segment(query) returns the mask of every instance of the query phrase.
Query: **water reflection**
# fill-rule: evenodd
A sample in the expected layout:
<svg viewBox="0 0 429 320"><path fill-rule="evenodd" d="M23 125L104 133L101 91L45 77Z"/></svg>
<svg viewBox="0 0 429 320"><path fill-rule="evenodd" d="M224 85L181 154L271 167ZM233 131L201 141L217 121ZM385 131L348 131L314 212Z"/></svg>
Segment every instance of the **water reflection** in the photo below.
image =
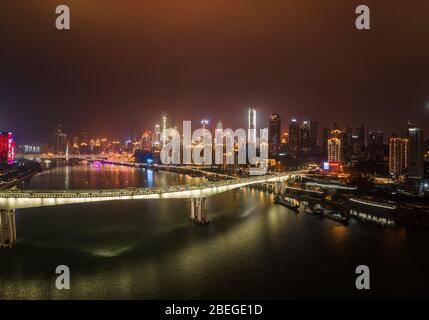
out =
<svg viewBox="0 0 429 320"><path fill-rule="evenodd" d="M99 299L126 298L139 299L266 298L339 298L360 296L354 288L354 269L359 264L370 264L374 283L371 294L378 297L427 296L429 257L426 246L429 239L427 231L413 228L390 229L367 223L352 222L347 226L303 212L296 213L280 205L274 205L272 194L249 188L222 193L208 199L208 210L211 223L205 227L193 224L188 221L189 203L180 199L116 201L17 210L18 242L16 249L0 251L0 298L65 299ZM99 186L114 187L134 183L155 186L164 183L195 183L194 178L163 172L155 172L129 168L108 166L93 170L82 168L57 168L37 176L25 185L31 188L51 188L57 186L63 175L69 175L69 188L80 188L87 180L92 187ZM66 292L54 289L55 267L60 264L67 264L72 272L72 289Z"/></svg>

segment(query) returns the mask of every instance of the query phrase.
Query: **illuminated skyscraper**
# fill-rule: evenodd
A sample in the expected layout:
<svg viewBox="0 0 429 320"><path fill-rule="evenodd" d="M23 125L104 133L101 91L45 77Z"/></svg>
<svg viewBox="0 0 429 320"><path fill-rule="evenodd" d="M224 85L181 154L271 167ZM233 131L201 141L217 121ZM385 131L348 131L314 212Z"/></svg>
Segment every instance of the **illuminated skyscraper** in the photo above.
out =
<svg viewBox="0 0 429 320"><path fill-rule="evenodd" d="M407 169L408 161L408 139L396 137L391 137L389 140L389 173L394 176L398 177L406 173Z"/></svg>
<svg viewBox="0 0 429 320"><path fill-rule="evenodd" d="M167 130L168 126L168 123L167 114L164 110L161 114L161 135L164 130ZM165 145L167 141L167 135L163 135L162 141L162 145Z"/></svg>
<svg viewBox="0 0 429 320"><path fill-rule="evenodd" d="M280 116L276 113L275 113L270 116L269 129L269 158L271 159L275 159L278 155L280 150L281 130L281 121Z"/></svg>
<svg viewBox="0 0 429 320"><path fill-rule="evenodd" d="M410 124L408 131L408 138L409 142L408 153L408 174L410 178L423 178L424 172L424 142L423 131L419 128Z"/></svg>
<svg viewBox="0 0 429 320"><path fill-rule="evenodd" d="M300 128L299 145L299 150L301 154L306 155L310 153L311 149L311 141L310 126L310 122L308 121L303 121Z"/></svg>
<svg viewBox="0 0 429 320"><path fill-rule="evenodd" d="M328 161L331 162L342 162L342 142L340 138L333 136L328 141Z"/></svg>
<svg viewBox="0 0 429 320"><path fill-rule="evenodd" d="M248 113L248 142L251 143L256 143L256 110L252 108L249 108Z"/></svg>
<svg viewBox="0 0 429 320"><path fill-rule="evenodd" d="M298 156L299 148L299 140L300 128L298 124L296 119L292 119L289 125L289 154L294 157Z"/></svg>
<svg viewBox="0 0 429 320"><path fill-rule="evenodd" d="M222 141L217 141L216 136L221 133L223 132L223 126L222 121L219 120L216 125L214 141L215 141L215 144L222 143Z"/></svg>
<svg viewBox="0 0 429 320"><path fill-rule="evenodd" d="M341 139L333 137L328 140L328 161L331 162L341 162L342 160L341 153L342 155L341 143Z"/></svg>
<svg viewBox="0 0 429 320"><path fill-rule="evenodd" d="M53 137L53 148L54 152L59 153L65 153L67 144L67 135L63 132L62 125L60 124L58 124L54 132Z"/></svg>
<svg viewBox="0 0 429 320"><path fill-rule="evenodd" d="M141 142L142 150L147 151L151 151L152 147L152 132L148 131L145 131L142 136L141 138Z"/></svg>
<svg viewBox="0 0 429 320"><path fill-rule="evenodd" d="M310 150L313 154L317 152L318 150L318 126L316 121L311 120L309 121L310 125Z"/></svg>
<svg viewBox="0 0 429 320"><path fill-rule="evenodd" d="M0 132L0 163L2 164L6 163L10 163L15 160L15 152L16 154L15 146L15 142L13 136L11 132Z"/></svg>
<svg viewBox="0 0 429 320"><path fill-rule="evenodd" d="M209 123L209 121L205 119L204 118L201 122L201 123L203 130L207 129L207 127Z"/></svg>
<svg viewBox="0 0 429 320"><path fill-rule="evenodd" d="M224 150L223 143L223 139L217 139L217 136L221 134L223 131L223 126L222 121L219 120L217 123L215 131L215 138L214 136L215 147L219 148L222 147L222 152L215 152L215 162L216 164L220 164L221 162L225 163L224 156Z"/></svg>
<svg viewBox="0 0 429 320"><path fill-rule="evenodd" d="M155 148L159 148L160 146L161 128L159 124L156 124L154 130L154 132L152 140L152 146Z"/></svg>
<svg viewBox="0 0 429 320"><path fill-rule="evenodd" d="M364 127L363 125L357 128L356 129L355 134L352 134L351 159L355 160L359 160L358 159L362 158L365 147L365 138Z"/></svg>

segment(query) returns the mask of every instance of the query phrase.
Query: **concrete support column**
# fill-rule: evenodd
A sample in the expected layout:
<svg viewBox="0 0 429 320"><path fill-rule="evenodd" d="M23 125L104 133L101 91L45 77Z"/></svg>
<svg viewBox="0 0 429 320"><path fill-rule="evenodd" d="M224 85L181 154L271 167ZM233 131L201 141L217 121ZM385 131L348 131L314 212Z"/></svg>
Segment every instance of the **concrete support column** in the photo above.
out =
<svg viewBox="0 0 429 320"><path fill-rule="evenodd" d="M274 191L275 197L276 200L281 199L282 195L282 183L280 181L276 181L278 182L275 182L275 187Z"/></svg>
<svg viewBox="0 0 429 320"><path fill-rule="evenodd" d="M15 209L0 209L0 248L10 248L15 246L17 237L16 232Z"/></svg>
<svg viewBox="0 0 429 320"><path fill-rule="evenodd" d="M203 197L204 198L191 198L191 210L190 219L194 222L200 224L204 224L210 222L208 221L207 206L207 198Z"/></svg>
<svg viewBox="0 0 429 320"><path fill-rule="evenodd" d="M286 187L284 183L281 185L280 192L281 196L284 196L286 192Z"/></svg>

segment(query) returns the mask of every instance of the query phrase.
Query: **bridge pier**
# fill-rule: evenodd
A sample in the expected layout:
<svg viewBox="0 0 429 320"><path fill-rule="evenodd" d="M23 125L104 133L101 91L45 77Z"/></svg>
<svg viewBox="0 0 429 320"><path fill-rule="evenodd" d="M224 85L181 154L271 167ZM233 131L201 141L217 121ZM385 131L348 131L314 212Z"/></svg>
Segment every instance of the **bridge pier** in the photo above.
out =
<svg viewBox="0 0 429 320"><path fill-rule="evenodd" d="M285 192L285 187L283 182L277 181L275 184L274 190L275 200L282 199L282 198Z"/></svg>
<svg viewBox="0 0 429 320"><path fill-rule="evenodd" d="M8 209L0 209L0 248L13 248L16 243L16 238L17 238L16 234L15 209L6 210Z"/></svg>
<svg viewBox="0 0 429 320"><path fill-rule="evenodd" d="M191 210L190 217L191 221L192 221L198 224L205 224L209 222L207 212L207 199L208 198L205 197L201 198L191 198Z"/></svg>

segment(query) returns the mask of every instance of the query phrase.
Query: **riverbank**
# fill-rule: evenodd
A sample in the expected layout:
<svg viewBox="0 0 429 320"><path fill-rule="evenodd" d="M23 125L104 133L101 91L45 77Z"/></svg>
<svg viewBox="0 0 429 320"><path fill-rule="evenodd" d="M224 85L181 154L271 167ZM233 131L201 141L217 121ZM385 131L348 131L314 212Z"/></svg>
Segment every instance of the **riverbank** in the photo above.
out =
<svg viewBox="0 0 429 320"><path fill-rule="evenodd" d="M30 178L38 173L42 171L40 164L36 162L26 160L24 161L19 161L12 165L2 168L0 175L0 189L2 190L6 189L11 188L17 185L21 182Z"/></svg>

